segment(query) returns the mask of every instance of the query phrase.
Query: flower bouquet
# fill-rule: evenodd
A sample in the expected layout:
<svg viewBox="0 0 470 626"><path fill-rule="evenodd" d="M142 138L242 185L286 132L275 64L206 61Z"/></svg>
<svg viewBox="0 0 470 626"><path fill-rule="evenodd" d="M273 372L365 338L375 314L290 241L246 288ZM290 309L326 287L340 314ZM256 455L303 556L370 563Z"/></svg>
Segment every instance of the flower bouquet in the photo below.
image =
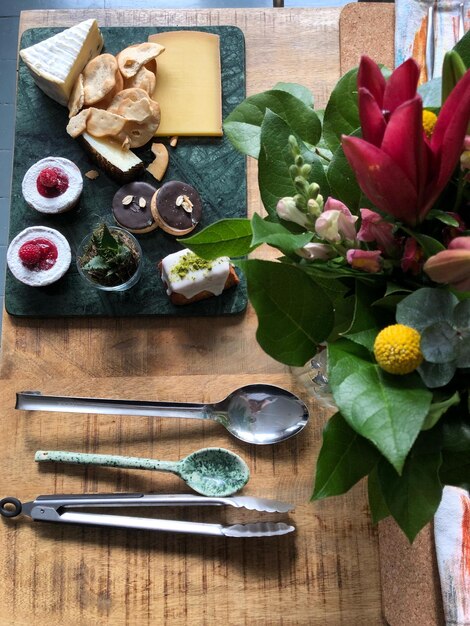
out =
<svg viewBox="0 0 470 626"><path fill-rule="evenodd" d="M373 522L391 515L411 541L433 516L439 504L444 485L470 486L470 128L470 36L466 36L445 58L442 77L418 88L419 68L411 58L391 73L366 57L337 83L324 111L315 110L311 93L298 84L278 83L272 90L247 98L225 119L225 133L238 151L258 159L259 190L268 216L219 221L183 243L205 259L228 254L246 275L249 297L258 317L257 341L268 354L288 366L302 366L311 359L322 343L327 349L327 378L337 411L327 422L317 463L313 500L342 494L366 476ZM266 243L278 252L276 259L245 258L248 253Z"/></svg>

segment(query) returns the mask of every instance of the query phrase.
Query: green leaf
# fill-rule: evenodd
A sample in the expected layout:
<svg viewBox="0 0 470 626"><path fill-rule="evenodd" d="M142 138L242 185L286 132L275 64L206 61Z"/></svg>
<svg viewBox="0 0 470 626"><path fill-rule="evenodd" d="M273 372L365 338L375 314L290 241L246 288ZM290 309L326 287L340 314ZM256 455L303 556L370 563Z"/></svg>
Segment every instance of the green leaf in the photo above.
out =
<svg viewBox="0 0 470 626"><path fill-rule="evenodd" d="M451 396L446 398L442 396L442 394L434 396L434 400L431 405L427 416L422 427L422 430L426 430L431 429L448 410L451 406L458 405L460 401L460 397L458 392L456 392Z"/></svg>
<svg viewBox="0 0 470 626"><path fill-rule="evenodd" d="M457 43L453 49L458 52L460 56L465 64L467 68L470 68L470 30Z"/></svg>
<svg viewBox="0 0 470 626"><path fill-rule="evenodd" d="M378 295L377 291L357 280L355 287L355 309L352 324L345 334L348 339L364 346L370 351L372 351L376 336L381 327L387 325L387 320L382 311L378 311L372 307Z"/></svg>
<svg viewBox="0 0 470 626"><path fill-rule="evenodd" d="M358 106L357 75L359 69L355 68L345 74L336 85L332 92L325 110L323 128L323 136L329 148L333 153L340 147L342 133L343 134L351 135L360 125Z"/></svg>
<svg viewBox="0 0 470 626"><path fill-rule="evenodd" d="M386 373L377 365L362 358L353 357L345 348L343 339L329 346L330 372L329 378L334 400L345 419L354 430L373 443L399 472L402 470L406 457L421 429L431 404L432 394L425 387L417 375L395 376ZM340 362L348 355L348 361ZM336 367L341 371L340 375L335 371Z"/></svg>
<svg viewBox="0 0 470 626"><path fill-rule="evenodd" d="M446 212L438 209L433 209L427 215L426 219L436 219L447 225L454 227L459 227L459 223L453 216Z"/></svg>
<svg viewBox="0 0 470 626"><path fill-rule="evenodd" d="M117 253L119 246L119 242L110 232L106 224L103 224L100 240L100 244L98 250L102 255L104 252Z"/></svg>
<svg viewBox="0 0 470 626"><path fill-rule="evenodd" d="M332 195L346 204L352 213L357 214L361 198L361 191L354 173L344 153L341 144L336 150L328 167L327 176L331 189ZM353 133L355 136L357 133Z"/></svg>
<svg viewBox="0 0 470 626"><path fill-rule="evenodd" d="M362 478L369 473L379 459L379 454L375 448L349 426L340 413L336 413L327 423L323 432L323 442L317 462L316 469L315 485L312 499L316 500L345 493Z"/></svg>
<svg viewBox="0 0 470 626"><path fill-rule="evenodd" d="M258 183L263 203L268 213L277 218L276 207L280 198L287 196L294 196L297 192L289 170L294 160L288 142L289 136L293 134L291 129L282 118L272 111L268 110L263 121L261 129L261 148L258 165ZM318 156L307 148L297 136L303 159L311 165L312 169L308 178L309 182L317 182L325 198L329 194L329 188L323 166Z"/></svg>
<svg viewBox="0 0 470 626"><path fill-rule="evenodd" d="M450 453L459 452L465 452L470 456L470 418L462 415L464 410L462 406L462 411L459 411L457 416L453 415L451 419L447 419L440 423L442 435L442 449Z"/></svg>
<svg viewBox="0 0 470 626"><path fill-rule="evenodd" d="M441 251L445 250L445 246L435 239L427 235L424 235L420 233L413 233L413 236L422 248L426 258L434 255Z"/></svg>
<svg viewBox="0 0 470 626"><path fill-rule="evenodd" d="M421 333L421 351L426 361L433 363L448 363L455 360L458 356L458 351L460 338L455 329L446 321L440 321L426 327Z"/></svg>
<svg viewBox="0 0 470 626"><path fill-rule="evenodd" d="M439 470L442 460L440 451L427 454L411 454L405 463L401 477L390 464L383 460L378 464L378 476L381 489L388 509L408 538L411 543L420 530L433 518L442 497L442 487L439 477Z"/></svg>
<svg viewBox="0 0 470 626"><path fill-rule="evenodd" d="M458 301L456 297L447 290L436 288L421 288L409 295L397 305L396 319L398 323L412 327L421 332L427 327L434 323L451 320L454 308Z"/></svg>
<svg viewBox="0 0 470 626"><path fill-rule="evenodd" d="M295 251L309 243L313 236L313 232L306 232L298 234L292 233L281 224L265 221L258 214L254 214L252 220L253 237L252 242L252 247L256 247L264 243L268 244L279 249L286 255L295 253Z"/></svg>
<svg viewBox="0 0 470 626"><path fill-rule="evenodd" d="M96 255L89 260L83 267L84 271L103 270L108 269L108 265L106 261L100 256Z"/></svg>
<svg viewBox="0 0 470 626"><path fill-rule="evenodd" d="M240 257L245 256L251 249L252 231L251 220L243 218L233 218L231 219L223 219L207 227L194 236L182 239L177 239L177 241L190 249L200 257L211 260L221 256Z"/></svg>
<svg viewBox="0 0 470 626"><path fill-rule="evenodd" d="M331 302L321 288L300 269L296 266L274 262L253 259L237 262L247 276L248 294L258 316L257 340L261 347L271 356L282 363L294 366L302 366L316 353L317 345L326 339L331 331L333 323L333 308Z"/></svg>
<svg viewBox="0 0 470 626"><path fill-rule="evenodd" d="M307 106L313 108L314 104L314 101L312 93L309 89L302 85L295 83L278 82L274 85L273 90L278 90L287 92L301 101Z"/></svg>
<svg viewBox="0 0 470 626"><path fill-rule="evenodd" d="M226 118L223 126L226 135L237 150L247 155L258 158L260 150L260 130L267 110L271 110L284 120L290 130L290 134L296 134L303 142L314 145L319 141L321 134L321 123L312 107L306 104L291 93L285 90L271 90L249 97L236 107ZM305 98L305 92L302 92L302 97Z"/></svg>
<svg viewBox="0 0 470 626"><path fill-rule="evenodd" d="M379 481L377 467L377 465L370 473L368 477L368 500L373 524L376 524L383 519L390 516L390 512L383 497Z"/></svg>
<svg viewBox="0 0 470 626"><path fill-rule="evenodd" d="M443 459L442 465L440 469L440 478L443 484L456 486L470 491L470 456L469 452L453 452L451 453L444 451L442 455Z"/></svg>

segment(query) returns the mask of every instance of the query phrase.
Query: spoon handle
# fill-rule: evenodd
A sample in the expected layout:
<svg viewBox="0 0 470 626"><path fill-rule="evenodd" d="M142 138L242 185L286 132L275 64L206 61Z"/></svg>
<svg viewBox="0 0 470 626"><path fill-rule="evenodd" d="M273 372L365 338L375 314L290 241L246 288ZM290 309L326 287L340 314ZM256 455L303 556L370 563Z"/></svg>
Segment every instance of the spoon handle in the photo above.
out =
<svg viewBox="0 0 470 626"><path fill-rule="evenodd" d="M35 462L52 462L104 466L150 470L167 472L171 472L179 475L179 462L162 461L146 458L132 457L115 455L97 454L90 454L77 452L57 451L46 451L38 450L35 455Z"/></svg>
<svg viewBox="0 0 470 626"><path fill-rule="evenodd" d="M51 396L43 395L39 392L24 391L17 393L16 409L28 410L81 413L132 415L202 419L213 419L206 404L192 403L158 402L126 400L117 400L101 398L97 398L58 396Z"/></svg>

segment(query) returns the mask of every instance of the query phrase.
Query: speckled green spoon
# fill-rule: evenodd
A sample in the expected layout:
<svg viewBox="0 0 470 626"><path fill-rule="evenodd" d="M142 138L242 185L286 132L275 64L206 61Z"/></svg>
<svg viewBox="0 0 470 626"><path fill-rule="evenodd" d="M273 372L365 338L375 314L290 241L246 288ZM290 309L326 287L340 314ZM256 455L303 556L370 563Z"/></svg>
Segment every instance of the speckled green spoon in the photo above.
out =
<svg viewBox="0 0 470 626"><path fill-rule="evenodd" d="M112 455L59 451L37 451L35 455L35 462L54 462L106 466L160 471L174 473L184 480L195 491L206 496L229 496L241 490L249 479L250 474L248 466L238 455L226 449L220 448L205 448L194 452L177 462L163 461L145 458Z"/></svg>

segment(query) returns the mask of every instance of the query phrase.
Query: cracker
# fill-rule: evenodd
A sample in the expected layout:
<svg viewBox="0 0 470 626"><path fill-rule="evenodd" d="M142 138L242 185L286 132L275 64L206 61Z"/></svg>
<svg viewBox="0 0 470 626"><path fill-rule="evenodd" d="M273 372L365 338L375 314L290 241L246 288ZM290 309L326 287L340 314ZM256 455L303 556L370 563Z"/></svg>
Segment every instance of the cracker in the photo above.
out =
<svg viewBox="0 0 470 626"><path fill-rule="evenodd" d="M68 104L69 112L69 118L71 118L78 114L84 105L84 85L83 76L81 73L76 80L70 96Z"/></svg>
<svg viewBox="0 0 470 626"><path fill-rule="evenodd" d="M71 118L66 128L67 133L73 138L75 138L79 136L86 131L87 125L87 119L90 113L90 109L83 109L81 112Z"/></svg>
<svg viewBox="0 0 470 626"><path fill-rule="evenodd" d="M125 80L125 87L128 88L136 87L145 91L150 95L152 95L155 89L156 83L156 76L154 72L150 71L143 65L134 76L130 78Z"/></svg>
<svg viewBox="0 0 470 626"><path fill-rule="evenodd" d="M116 72L118 68L116 59L113 55L104 53L98 56L88 62L83 71L84 89L84 103L89 106L98 102L104 98L116 86Z"/></svg>
<svg viewBox="0 0 470 626"><path fill-rule="evenodd" d="M126 119L121 116L103 109L92 108L88 109L89 113L86 123L87 132L91 135L95 137L117 136L123 129L126 123Z"/></svg>
<svg viewBox="0 0 470 626"><path fill-rule="evenodd" d="M146 91L135 87L133 88L128 88L124 89L115 95L107 109L109 111L114 113L118 113L119 108L124 100L128 99L133 102L143 99L148 99L148 95Z"/></svg>
<svg viewBox="0 0 470 626"><path fill-rule="evenodd" d="M121 51L117 56L118 65L123 77L127 79L135 76L141 67L157 57L166 49L159 44L149 42L145 42L140 44L131 46Z"/></svg>

